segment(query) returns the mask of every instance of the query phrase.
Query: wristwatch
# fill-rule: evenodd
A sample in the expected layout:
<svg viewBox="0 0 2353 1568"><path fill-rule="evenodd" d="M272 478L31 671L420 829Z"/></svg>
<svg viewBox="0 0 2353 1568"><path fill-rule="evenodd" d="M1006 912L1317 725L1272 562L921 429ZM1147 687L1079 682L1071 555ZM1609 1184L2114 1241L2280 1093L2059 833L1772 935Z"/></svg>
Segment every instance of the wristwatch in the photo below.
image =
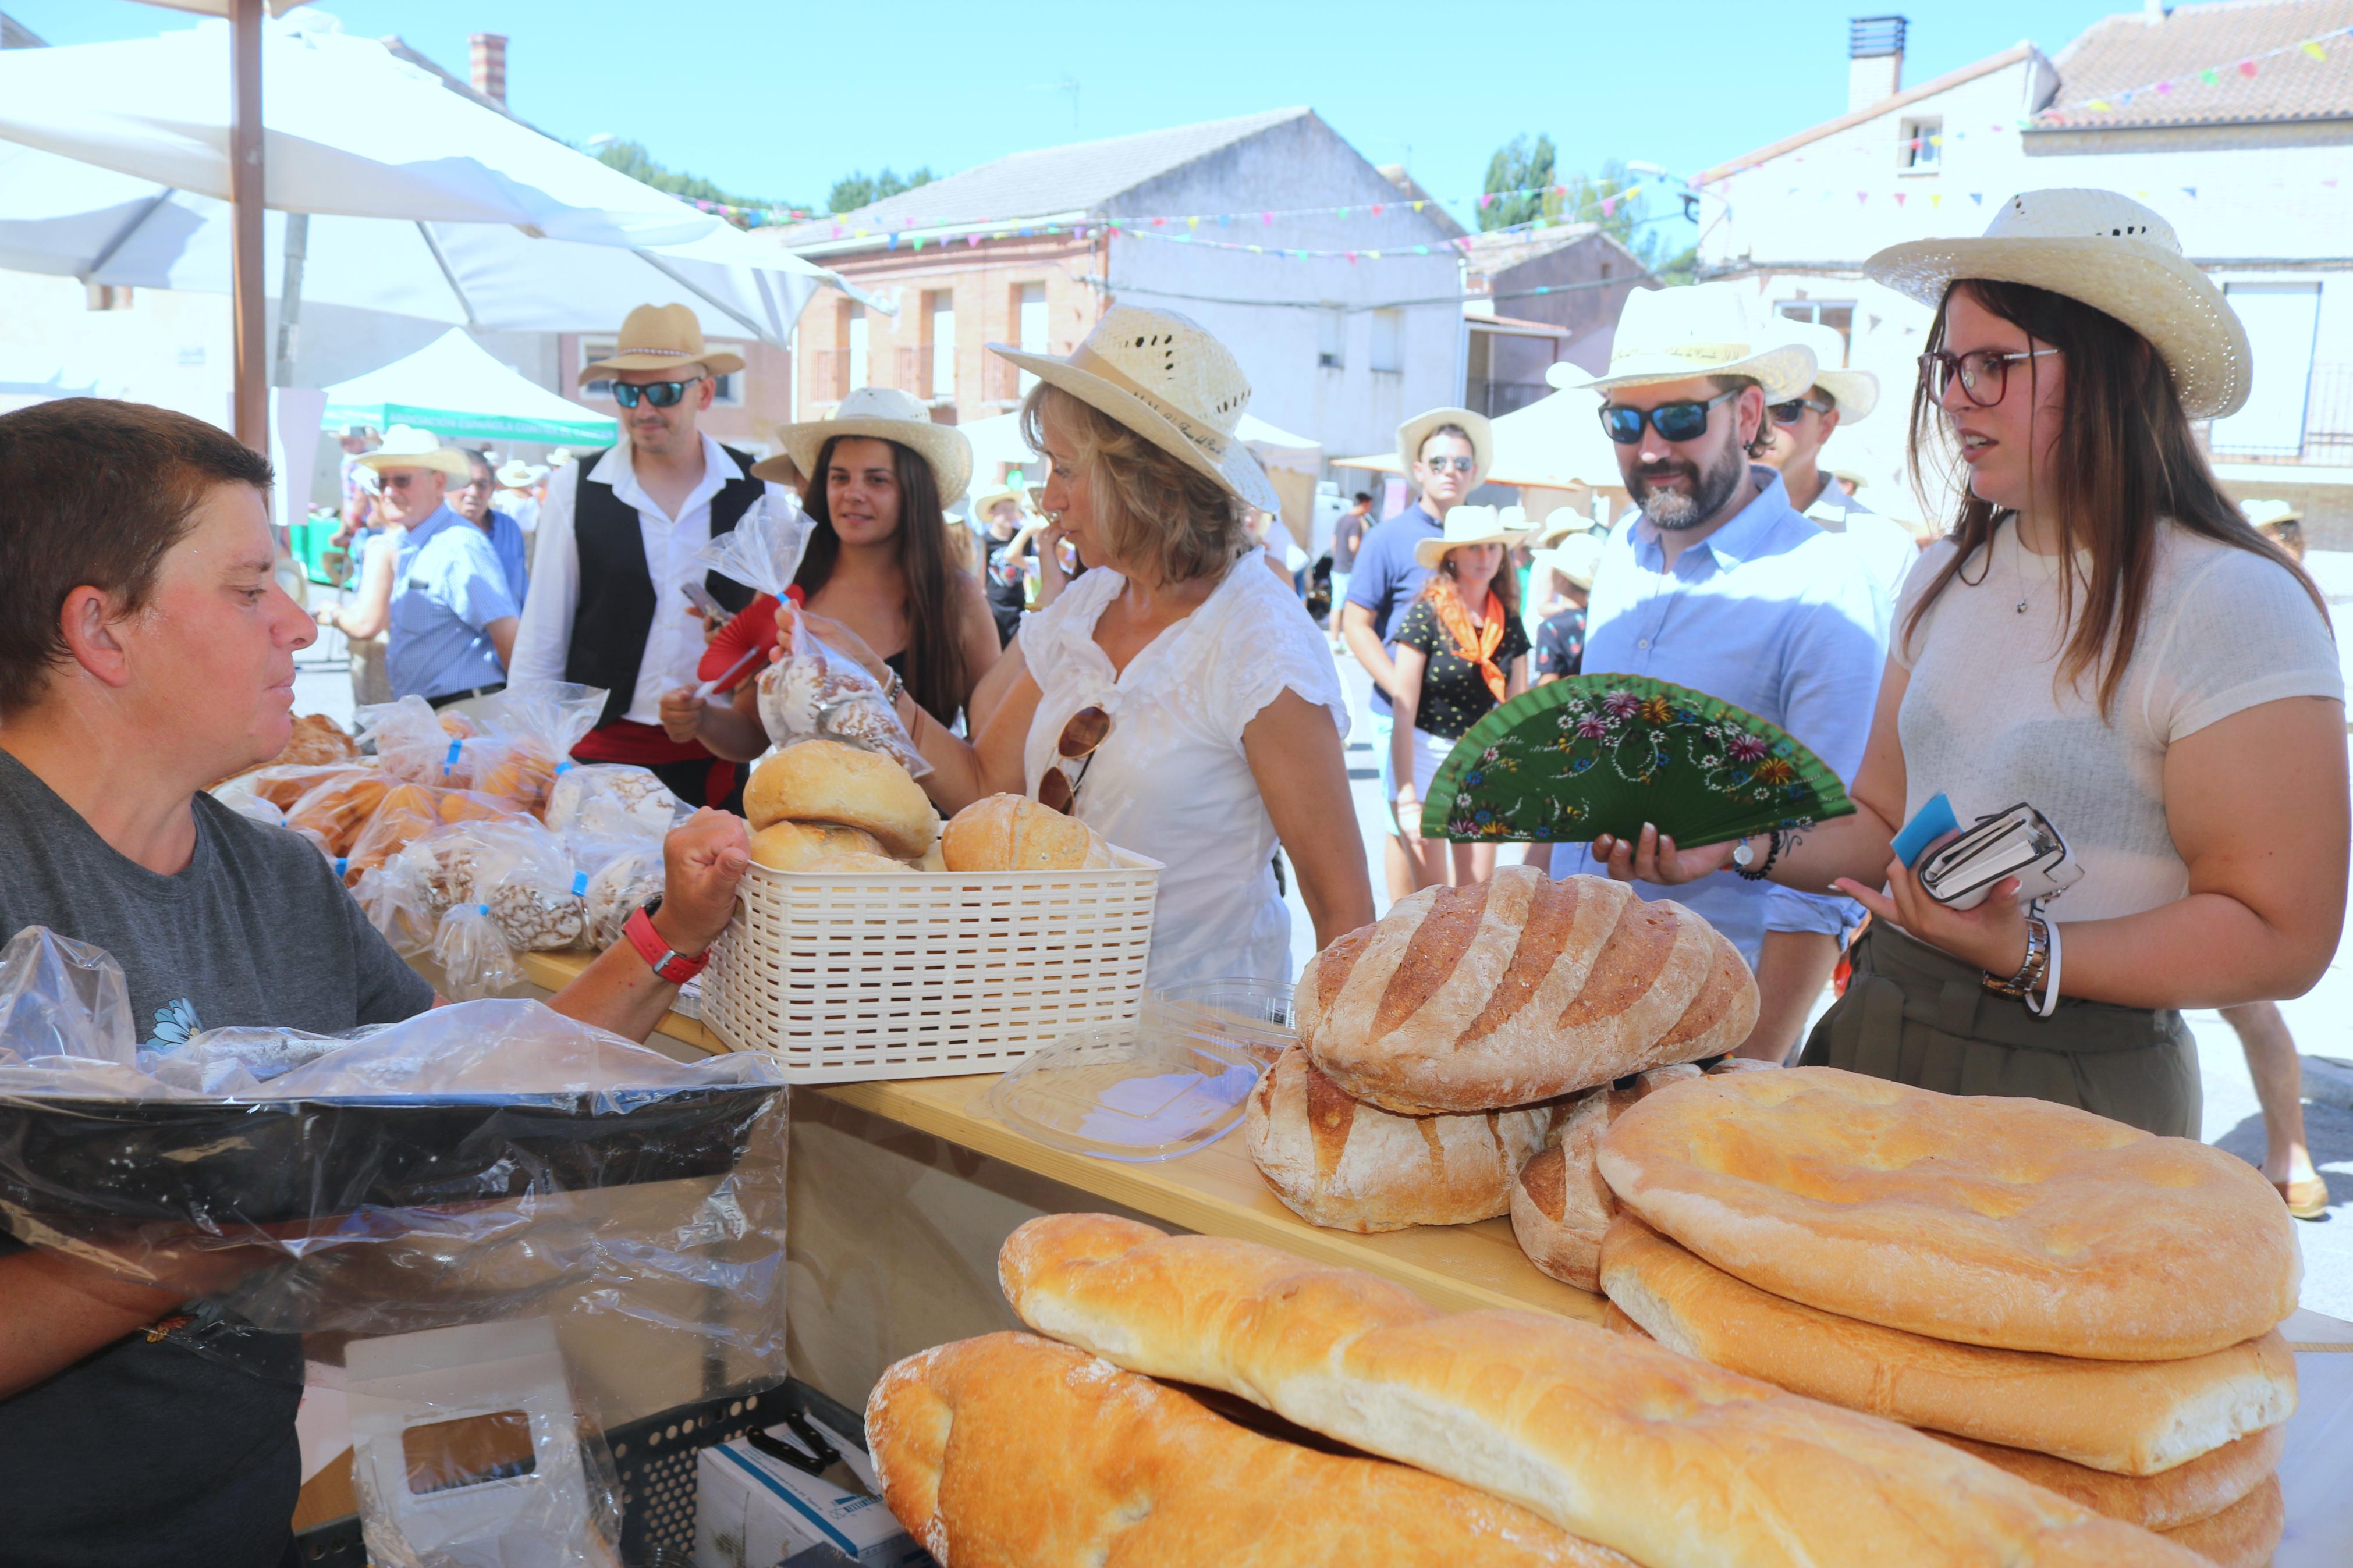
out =
<svg viewBox="0 0 2353 1568"><path fill-rule="evenodd" d="M708 963L709 953L689 956L672 950L652 924L651 917L662 906L662 895L658 895L629 916L624 927L624 935L659 979L679 985L695 978Z"/></svg>

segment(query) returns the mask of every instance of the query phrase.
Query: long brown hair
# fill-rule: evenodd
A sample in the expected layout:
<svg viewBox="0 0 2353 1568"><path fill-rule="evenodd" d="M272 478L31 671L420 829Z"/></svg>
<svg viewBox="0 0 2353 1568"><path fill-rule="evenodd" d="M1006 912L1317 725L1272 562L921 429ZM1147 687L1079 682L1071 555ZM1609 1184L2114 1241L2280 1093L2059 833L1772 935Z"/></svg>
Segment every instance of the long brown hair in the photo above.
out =
<svg viewBox="0 0 2353 1568"><path fill-rule="evenodd" d="M2073 568L2060 573L2061 616L2068 634L2058 675L2073 686L2097 670L2099 710L2108 715L2137 644L2155 573L2158 521L2168 518L2191 533L2271 560L2295 576L2327 621L2326 600L2287 553L2257 532L2223 492L2195 441L2168 368L2148 340L2113 316L2063 294L2022 284L1964 279L1949 285L1929 331L1927 348L1943 349L1952 297L1964 289L1981 308L2058 351L2064 375L2052 487L2060 559L2069 563L2080 550L2092 556L2086 582ZM1937 597L1982 551L2013 513L1963 489L1951 534L1957 552L1928 585L1902 629L1908 640ZM1941 410L1924 379L1914 390L1908 452L1915 473L1926 473L1942 437ZM2013 363L2011 374L2026 374L2031 398L2040 359Z"/></svg>
<svg viewBox="0 0 2353 1568"><path fill-rule="evenodd" d="M908 447L888 440L899 492L898 550L907 594L903 610L908 630L904 682L918 704L944 725L952 725L970 689L971 677L959 631L958 574L949 559L938 486L928 462ZM845 437L834 437L822 444L808 479L803 508L815 525L794 582L811 598L828 583L840 555L840 540L830 521L827 478L835 447Z"/></svg>
<svg viewBox="0 0 2353 1568"><path fill-rule="evenodd" d="M1490 586L1509 617L1516 617L1521 611L1516 564L1507 545ZM1452 593L1461 600L1460 579L1456 563L1456 550L1449 549L1425 582L1419 597L1434 600L1442 594ZM1477 608L1461 600L1466 610Z"/></svg>

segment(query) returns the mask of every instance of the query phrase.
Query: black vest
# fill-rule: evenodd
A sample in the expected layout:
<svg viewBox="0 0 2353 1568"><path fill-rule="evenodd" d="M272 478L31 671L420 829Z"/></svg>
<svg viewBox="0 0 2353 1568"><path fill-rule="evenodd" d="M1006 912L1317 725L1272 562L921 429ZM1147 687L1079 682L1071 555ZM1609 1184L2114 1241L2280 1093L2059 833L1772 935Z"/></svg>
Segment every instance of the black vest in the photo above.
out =
<svg viewBox="0 0 2353 1568"><path fill-rule="evenodd" d="M604 451L580 457L574 520L579 570L579 592L566 653L564 679L606 689L609 696L597 723L600 728L622 719L630 707L655 613L684 614L685 605L659 605L645 555L640 521L637 510L618 499L612 486L588 478ZM754 459L749 454L722 447L744 473L723 486L710 502L712 536L731 531L765 491L764 482L748 477ZM710 594L729 612L740 611L754 596L753 590L712 572L704 580Z"/></svg>

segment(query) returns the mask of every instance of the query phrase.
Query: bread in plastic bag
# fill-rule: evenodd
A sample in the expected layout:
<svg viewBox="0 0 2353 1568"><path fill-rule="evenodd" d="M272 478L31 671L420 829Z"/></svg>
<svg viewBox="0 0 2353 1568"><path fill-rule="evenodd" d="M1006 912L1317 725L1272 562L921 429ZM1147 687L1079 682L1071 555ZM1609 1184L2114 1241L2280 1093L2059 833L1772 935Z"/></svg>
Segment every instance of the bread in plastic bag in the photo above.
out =
<svg viewBox="0 0 2353 1568"><path fill-rule="evenodd" d="M333 771L317 783L287 809L286 825L319 842L331 858L347 857L361 832L401 778L378 768L355 766Z"/></svg>
<svg viewBox="0 0 2353 1568"><path fill-rule="evenodd" d="M455 906L443 915L437 928L430 956L442 973L444 992L457 1001L470 1001L495 997L522 984L524 979L513 951L493 918L488 902L470 902Z"/></svg>
<svg viewBox="0 0 2353 1568"><path fill-rule="evenodd" d="M891 757L917 780L933 772L885 699L881 685L856 661L828 646L797 618L789 631L789 643L778 661L762 673L757 685L757 710L773 744L780 748L809 740L833 740Z"/></svg>
<svg viewBox="0 0 2353 1568"><path fill-rule="evenodd" d="M572 769L571 750L595 725L606 703L606 691L576 683L543 681L511 684L484 702L480 714L483 735L461 743L461 756L468 773L467 787L516 803L535 815L543 811L558 775Z"/></svg>
<svg viewBox="0 0 2353 1568"><path fill-rule="evenodd" d="M471 896L484 906L509 946L518 952L552 951L575 946L585 933L585 876L576 870L564 839L534 821L480 825L472 834Z"/></svg>
<svg viewBox="0 0 2353 1568"><path fill-rule="evenodd" d="M691 809L647 769L630 764L577 764L563 772L553 784L543 818L549 827L566 834L580 832L605 838L649 837L657 840L691 814Z"/></svg>
<svg viewBox="0 0 2353 1568"><path fill-rule="evenodd" d="M373 750L380 766L396 778L442 787L462 786L470 781L471 770L465 761L464 743L478 732L474 722L456 711L438 712L421 697L411 694L390 703L362 706L354 713L362 742Z"/></svg>

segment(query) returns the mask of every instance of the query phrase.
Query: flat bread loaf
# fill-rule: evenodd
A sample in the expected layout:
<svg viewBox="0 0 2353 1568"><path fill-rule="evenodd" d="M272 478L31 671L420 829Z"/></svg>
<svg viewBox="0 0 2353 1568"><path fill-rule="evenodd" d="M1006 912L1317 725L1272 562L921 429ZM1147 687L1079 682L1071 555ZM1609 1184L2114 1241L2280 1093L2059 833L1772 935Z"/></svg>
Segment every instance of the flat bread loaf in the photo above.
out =
<svg viewBox="0 0 2353 1568"><path fill-rule="evenodd" d="M813 740L784 746L758 763L744 792L745 814L755 832L781 820L833 823L860 828L874 836L889 857L909 860L920 858L933 844L938 818L922 787L892 758L832 740Z"/></svg>
<svg viewBox="0 0 2353 1568"><path fill-rule="evenodd" d="M1501 1215L1510 1208L1513 1181L1522 1164L1535 1154L1567 1108L1565 1102L1461 1116L1401 1117L1346 1097L1314 1067L1303 1046L1287 1047L1250 1096L1246 1110L1246 1146L1254 1163L1282 1203L1312 1224L1366 1234L1419 1226L1466 1224Z"/></svg>
<svg viewBox="0 0 2353 1568"><path fill-rule="evenodd" d="M1134 1371L1236 1394L1307 1429L1483 1489L1654 1568L1817 1568L1826 1563L1882 1564L2203 1568L2197 1557L1893 1423L1803 1398L1635 1339L1544 1312L1439 1312L1402 1288L1359 1271L1317 1266L1271 1247L1212 1237L1168 1237L1147 1226L1100 1215L1054 1215L1028 1222L1000 1251L999 1275L1017 1313L1033 1328Z"/></svg>
<svg viewBox="0 0 2353 1568"><path fill-rule="evenodd" d="M2263 1335L2295 1310L2301 1268L2292 1219L2259 1172L2237 1157L2187 1139L2161 1138L2084 1111L2033 1099L1950 1096L1822 1067L1679 1083L1620 1117L1605 1137L1599 1167L1620 1201L1669 1237L1762 1290L1862 1321L1965 1343L2105 1360L2146 1361L2201 1356Z"/></svg>
<svg viewBox="0 0 2353 1568"><path fill-rule="evenodd" d="M2239 1501L2208 1518L2163 1532L2164 1539L2194 1551L2217 1568L2264 1568L2271 1563L2284 1533L2285 1512L2284 1497L2276 1475L2266 1479Z"/></svg>
<svg viewBox="0 0 2353 1568"><path fill-rule="evenodd" d="M881 847L873 835L861 829L824 822L798 822L787 820L773 823L751 836L751 855L754 863L777 870L798 871L807 868L811 862L828 855L850 851L880 856Z"/></svg>
<svg viewBox="0 0 2353 1568"><path fill-rule="evenodd" d="M900 1362L883 1373L868 1403L865 1432L884 1500L913 1537L946 1568L1348 1568L1373 1563L1406 1568L1634 1568L1623 1556L1581 1541L1508 1503L1411 1468L1262 1436L1208 1409L1197 1398L1047 1339L1005 1331L943 1346Z"/></svg>
<svg viewBox="0 0 2353 1568"><path fill-rule="evenodd" d="M2099 1470L2145 1477L2173 1468L2289 1418L2296 1405L2295 1358L2278 1331L2201 1357L2154 1362L2096 1361L1949 1342L1839 1316L1771 1295L1715 1268L1627 1213L1610 1226L1601 1252L1600 1283L1613 1300L1662 1345L1810 1396L1915 1426L2061 1458Z"/></svg>
<svg viewBox="0 0 2353 1568"><path fill-rule="evenodd" d="M980 799L955 815L942 831L940 847L944 869L956 872L1108 869L1115 865L1107 844L1085 824L1019 795L1001 794Z"/></svg>
<svg viewBox="0 0 2353 1568"><path fill-rule="evenodd" d="M1589 876L1554 881L1531 867L1508 867L1480 887L1428 889L1398 902L1381 921L1336 940L1304 967L1295 992L1297 1032L1321 1068L1346 1093L1401 1114L1464 1113L1553 1099L1657 1066L1723 1054L1741 1043L1754 1025L1757 1003L1754 980L1737 951L1702 918L1672 901L1646 902L1625 885Z"/></svg>
<svg viewBox="0 0 2353 1568"><path fill-rule="evenodd" d="M2157 1531L2177 1530L2234 1505L2274 1476L2286 1444L2284 1426L2255 1432L2162 1474L2147 1477L2123 1476L2084 1467L2053 1456L1932 1433L1988 1462L2107 1516Z"/></svg>
<svg viewBox="0 0 2353 1568"><path fill-rule="evenodd" d="M1539 1271L1588 1292L1599 1293L1599 1272L1603 1236L1618 1208L1594 1164L1602 1136L1615 1117L1650 1091L1681 1079L1700 1075L1694 1064L1674 1064L1588 1091L1576 1100L1562 1121L1557 1140L1522 1168L1508 1194L1515 1241Z"/></svg>

